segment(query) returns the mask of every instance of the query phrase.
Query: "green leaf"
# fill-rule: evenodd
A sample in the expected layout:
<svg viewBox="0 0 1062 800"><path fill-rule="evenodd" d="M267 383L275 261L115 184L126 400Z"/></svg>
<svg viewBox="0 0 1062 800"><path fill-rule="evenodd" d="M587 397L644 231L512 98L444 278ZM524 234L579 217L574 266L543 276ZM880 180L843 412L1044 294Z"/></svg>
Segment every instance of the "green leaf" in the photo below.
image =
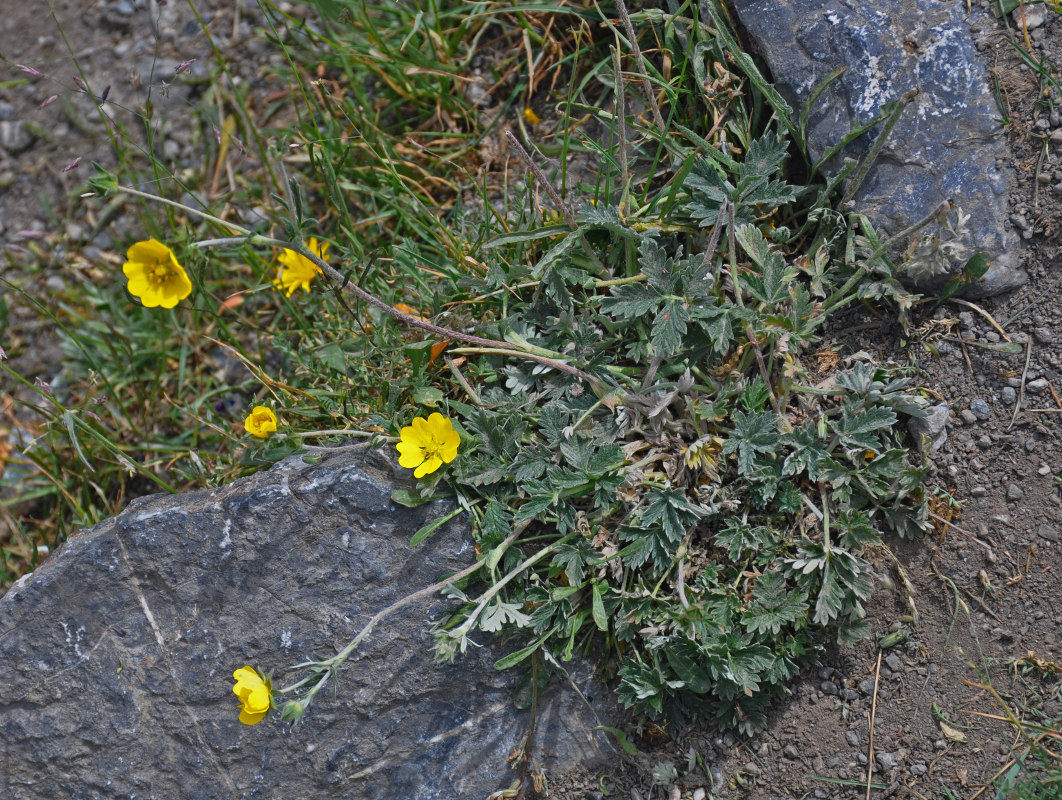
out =
<svg viewBox="0 0 1062 800"><path fill-rule="evenodd" d="M479 628L486 632L496 633L502 630L506 625L514 625L518 627L529 627L532 623L531 617L522 611L522 604L506 602L499 599L485 609L479 620Z"/></svg>
<svg viewBox="0 0 1062 800"><path fill-rule="evenodd" d="M694 525L706 513L704 509L694 505L687 500L683 491L679 489L664 489L653 487L648 494L648 504L641 516L642 525L651 526L659 523L667 537L672 543L678 542L686 533L687 528Z"/></svg>
<svg viewBox="0 0 1062 800"><path fill-rule="evenodd" d="M680 348L691 317L688 307L684 300L680 298L669 299L661 306L654 319L650 339L655 355L662 358L667 358L677 353Z"/></svg>
<svg viewBox="0 0 1062 800"><path fill-rule="evenodd" d="M747 475L753 472L756 453L773 453L777 450L780 440L777 428L777 415L772 412L757 411L746 413L740 410L735 410L733 416L735 424L723 446L723 454L729 454L736 451L738 455L738 469L740 474Z"/></svg>
<svg viewBox="0 0 1062 800"><path fill-rule="evenodd" d="M841 442L850 447L859 449L874 450L880 449L880 440L876 432L883 430L890 430L897 422L896 414L891 409L880 406L864 408L862 403L850 399L843 404L840 421L830 423L830 427L838 436Z"/></svg>
<svg viewBox="0 0 1062 800"><path fill-rule="evenodd" d="M442 402L444 395L440 389L429 386L419 387L413 391L412 396L413 401L419 405L431 408L435 408Z"/></svg>
<svg viewBox="0 0 1062 800"><path fill-rule="evenodd" d="M391 497L392 501L401 506L412 508L431 502L434 498L428 497L424 497L418 492L414 490L402 489L397 489L392 492Z"/></svg>
<svg viewBox="0 0 1062 800"><path fill-rule="evenodd" d="M592 582L592 615L595 624L600 631L608 631L608 618L605 611L602 595L601 584L596 581Z"/></svg>
<svg viewBox="0 0 1062 800"><path fill-rule="evenodd" d="M346 355L338 343L333 342L316 349L315 354L326 366L333 370L342 374L346 374Z"/></svg>
<svg viewBox="0 0 1062 800"><path fill-rule="evenodd" d="M554 631L551 630L531 644L525 647L499 659L494 664L495 670L501 671L512 667L520 663L525 660L541 648L542 645L553 635Z"/></svg>
<svg viewBox="0 0 1062 800"><path fill-rule="evenodd" d="M791 448L783 463L782 474L786 476L794 475L805 471L812 480L817 481L821 474L821 463L828 459L828 454L823 443L815 433L815 425L811 422L806 422L800 427L795 429L783 438L784 447Z"/></svg>
<svg viewBox="0 0 1062 800"><path fill-rule="evenodd" d="M585 576L584 567L595 563L600 560L600 555L587 539L580 537L558 545L552 559L552 564L561 568L567 577L569 585L577 586L582 584Z"/></svg>
<svg viewBox="0 0 1062 800"><path fill-rule="evenodd" d="M639 752L637 748L628 738L624 732L616 728L607 726L600 725L595 727L594 730L600 730L611 734L626 754L630 756L637 756Z"/></svg>
<svg viewBox="0 0 1062 800"><path fill-rule="evenodd" d="M754 554L759 551L774 545L777 538L771 530L764 526L753 526L742 520L731 518L725 521L723 528L716 533L716 540L719 546L727 549L730 560L739 564L744 554L749 552Z"/></svg>
<svg viewBox="0 0 1062 800"><path fill-rule="evenodd" d="M418 530L411 538L409 543L410 547L416 547L426 539L439 528L447 522L462 513L463 509L459 507L449 513L429 523Z"/></svg>
<svg viewBox="0 0 1062 800"><path fill-rule="evenodd" d="M742 623L750 633L777 635L784 626L797 622L804 616L808 608L806 593L795 589L791 590L785 577L779 573L768 573L757 579L753 592L753 602L741 618Z"/></svg>
<svg viewBox="0 0 1062 800"><path fill-rule="evenodd" d="M748 179L752 177L768 177L777 173L788 154L788 145L786 141L769 131L751 142L741 165L740 174L742 179Z"/></svg>
<svg viewBox="0 0 1062 800"><path fill-rule="evenodd" d="M658 294L647 285L640 283L636 284L625 284L612 288L612 297L601 298L601 311L610 315L617 320L639 319L645 316L660 303Z"/></svg>

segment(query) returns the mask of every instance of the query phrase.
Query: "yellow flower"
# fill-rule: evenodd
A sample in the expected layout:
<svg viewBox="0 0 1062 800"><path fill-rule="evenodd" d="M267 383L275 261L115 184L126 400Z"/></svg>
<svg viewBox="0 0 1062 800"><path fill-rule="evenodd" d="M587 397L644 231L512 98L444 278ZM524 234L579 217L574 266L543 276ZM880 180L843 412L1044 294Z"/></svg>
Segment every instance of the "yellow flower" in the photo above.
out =
<svg viewBox="0 0 1062 800"><path fill-rule="evenodd" d="M399 463L403 467L415 469L414 477L418 479L436 470L444 463L450 463L455 459L460 441L460 436L453 428L451 420L436 411L427 418L417 417L413 419L411 426L403 427L400 433L401 441L395 446L400 454Z"/></svg>
<svg viewBox="0 0 1062 800"><path fill-rule="evenodd" d="M192 284L187 274L178 262L172 250L164 244L152 238L132 245L127 252L127 260L123 265L123 272L128 280L127 291L140 299L145 307L155 307L172 308L192 292Z"/></svg>
<svg viewBox="0 0 1062 800"><path fill-rule="evenodd" d="M308 293L310 289L310 283L321 271L319 267L307 258L296 252L285 248L278 257L281 267L273 284L278 290L285 291L289 298L300 285ZM307 245L309 250L323 260L327 255L329 243L324 243L320 245L315 237L311 237Z"/></svg>
<svg viewBox="0 0 1062 800"><path fill-rule="evenodd" d="M244 424L246 431L254 436L265 439L272 433L277 431L277 418L273 411L267 407L263 406L255 406L245 420Z"/></svg>
<svg viewBox="0 0 1062 800"><path fill-rule="evenodd" d="M524 109L524 117L527 122L532 125L537 125L541 123L541 120L534 110L529 107Z"/></svg>
<svg viewBox="0 0 1062 800"><path fill-rule="evenodd" d="M236 683L233 688L242 705L239 721L247 725L253 725L261 721L269 711L271 707L271 687L269 681L264 679L250 666L245 666L232 673Z"/></svg>

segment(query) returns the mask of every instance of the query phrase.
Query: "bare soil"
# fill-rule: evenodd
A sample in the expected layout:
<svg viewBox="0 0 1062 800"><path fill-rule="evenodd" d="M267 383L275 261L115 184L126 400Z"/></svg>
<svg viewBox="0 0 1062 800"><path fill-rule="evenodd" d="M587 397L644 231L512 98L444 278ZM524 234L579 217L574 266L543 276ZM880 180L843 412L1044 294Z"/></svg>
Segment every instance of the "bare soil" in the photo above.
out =
<svg viewBox="0 0 1062 800"><path fill-rule="evenodd" d="M923 382L951 406L948 441L932 458L939 495L934 512L950 521L920 541L891 540L875 556L880 581L869 610L876 637L854 648L830 650L792 686L792 695L775 709L766 731L748 740L695 727L672 737L651 726L635 742L641 753L604 771L553 776L546 796L561 798L632 797L863 798L868 762L873 762L874 797L992 799L991 781L1022 753L1025 743L1005 720L1004 704L1027 720L1062 717L1062 413L1062 292L1062 126L1045 105L1037 78L1003 39L1001 26L987 25L975 32L1005 94L1013 160L1019 179L1010 203L1031 284L1009 295L971 304L923 304L907 332L888 319L853 315L834 344L845 356L862 350L881 363L892 361L921 369ZM28 80L0 91L0 231L8 253L0 272L32 278L31 290L43 296L82 280L103 280L118 264L112 230L76 196L93 160L110 167L117 158L94 103L76 86L70 52L76 54L93 93L107 95L116 112L143 102L148 85L157 97L161 152L179 163L188 145L179 134L196 102L201 70L210 69L210 44L183 3L58 1L54 8L69 48L42 1L6 7L0 25L1 81ZM58 340L25 304L9 297L2 342L16 371L48 382L62 367ZM250 79L269 57L234 4L214 0L199 7L211 32ZM1062 16L1051 13L1034 43L1034 53L1062 65ZM0 441L21 423L11 414L13 386L0 387ZM671 788L653 784L653 768L671 761L679 777ZM880 651L878 638L902 630L902 642ZM1009 341L1021 345L1019 353L1005 353L983 347ZM14 64L30 65L45 77L18 71Z"/></svg>

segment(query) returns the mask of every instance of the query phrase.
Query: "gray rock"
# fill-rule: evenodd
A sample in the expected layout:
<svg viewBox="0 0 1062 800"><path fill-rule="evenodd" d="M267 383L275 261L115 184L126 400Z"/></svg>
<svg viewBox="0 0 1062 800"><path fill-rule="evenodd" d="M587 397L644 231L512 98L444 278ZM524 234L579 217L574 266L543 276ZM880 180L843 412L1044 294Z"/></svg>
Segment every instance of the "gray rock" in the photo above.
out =
<svg viewBox="0 0 1062 800"><path fill-rule="evenodd" d="M889 669L895 672L900 672L903 668L903 661L895 654L887 655L884 660Z"/></svg>
<svg viewBox="0 0 1062 800"><path fill-rule="evenodd" d="M873 694L875 685L875 682L873 678L865 678L858 683L858 688L861 693L868 696Z"/></svg>
<svg viewBox="0 0 1062 800"><path fill-rule="evenodd" d="M970 247L988 253L992 266L973 294L996 294L1027 282L1004 222L1012 173L996 166L1012 161L1001 132L985 64L968 31L964 4L914 0L875 4L820 0L795 3L782 0L734 0L736 14L767 63L778 89L797 115L814 88L834 69L845 66L846 72L825 89L812 108L807 133L809 153L816 159L853 129L870 121L889 102L897 100L910 90L918 90L891 133L873 167L853 199L857 209L867 214L879 231L891 236L929 214L949 197L971 217L966 225ZM848 145L840 155L860 159L867 153L881 125ZM955 274L970 253L951 258L948 273ZM943 277L919 282L928 287L939 285ZM839 157L825 169L837 169Z"/></svg>
<svg viewBox="0 0 1062 800"><path fill-rule="evenodd" d="M921 763L917 763L912 765L909 769L910 773L914 776L920 776L925 774L928 769L927 765Z"/></svg>
<svg viewBox="0 0 1062 800"><path fill-rule="evenodd" d="M1020 30L1023 25L1023 14L1025 29L1032 31L1045 24L1047 16L1046 8L1042 5L1028 5L1021 8L1015 9L1012 13L1013 24Z"/></svg>
<svg viewBox="0 0 1062 800"><path fill-rule="evenodd" d="M1019 485L1013 483L1008 485L1006 496L1009 501L1016 501L1022 499L1025 494Z"/></svg>
<svg viewBox="0 0 1062 800"><path fill-rule="evenodd" d="M911 418L908 423L908 429L917 441L924 435L931 439L931 449L934 453L942 446L947 439L947 431L946 427L949 416L949 407L941 402L932 412L928 418Z"/></svg>
<svg viewBox="0 0 1062 800"><path fill-rule="evenodd" d="M1044 393L1048 388L1048 381L1043 378L1037 378L1027 382L1026 389L1034 393Z"/></svg>
<svg viewBox="0 0 1062 800"><path fill-rule="evenodd" d="M976 415L977 419L984 421L989 419L991 416L991 411L987 402L979 398L977 398L971 401L970 410Z"/></svg>
<svg viewBox="0 0 1062 800"><path fill-rule="evenodd" d="M1009 406L1014 404L1016 401L1016 391L1014 387L1004 386L1001 391L1001 400L1004 404Z"/></svg>
<svg viewBox="0 0 1062 800"><path fill-rule="evenodd" d="M787 744L783 749L783 755L787 758L794 760L800 760L800 755L798 750L793 744Z"/></svg>
<svg viewBox="0 0 1062 800"><path fill-rule="evenodd" d="M1037 535L1046 541L1055 542L1059 541L1059 531L1057 527L1045 524L1042 524L1037 527Z"/></svg>
<svg viewBox="0 0 1062 800"><path fill-rule="evenodd" d="M0 598L0 796L8 800L54 797L176 797L198 800L273 797L443 798L484 796L512 782L515 774L506 760L528 730L529 713L515 710L511 696L518 672L495 672L492 662L515 647L485 637L451 666L434 666L426 628L450 606L438 595L385 618L338 673L338 693L322 690L300 724L292 728L274 713L253 728L239 723L231 673L245 664L275 674L277 686L302 676L285 668L344 646L377 611L475 560L468 528L458 521L446 524L416 551L407 542L419 527L449 510L442 502L407 510L391 502L391 477L336 454L313 466L293 457L264 472L219 489L135 500L125 512L69 539L57 554ZM596 757L611 744L595 735L596 713L562 681L556 681L537 701L532 754L559 771ZM606 697L585 666L571 670L576 685L600 708Z"/></svg>
<svg viewBox="0 0 1062 800"><path fill-rule="evenodd" d="M1040 326L1034 328L1032 332L1034 339L1041 344L1052 344L1054 341L1054 337L1052 329L1046 326Z"/></svg>
<svg viewBox="0 0 1062 800"><path fill-rule="evenodd" d="M36 140L36 136L22 120L1 120L0 125L0 146L10 154L16 155L30 148Z"/></svg>
<svg viewBox="0 0 1062 800"><path fill-rule="evenodd" d="M838 695L839 691L838 687L832 681L824 681L820 684L820 688L823 693L827 695Z"/></svg>
<svg viewBox="0 0 1062 800"><path fill-rule="evenodd" d="M846 740L849 745L854 748L858 748L860 745L860 738L858 732L853 730L848 730L845 735Z"/></svg>
<svg viewBox="0 0 1062 800"><path fill-rule="evenodd" d="M961 409L960 415L963 420L965 424L975 424L978 420L977 416L969 409Z"/></svg>
<svg viewBox="0 0 1062 800"><path fill-rule="evenodd" d="M882 771L887 772L893 769L896 765L896 759L892 752L885 751L875 753L875 760Z"/></svg>

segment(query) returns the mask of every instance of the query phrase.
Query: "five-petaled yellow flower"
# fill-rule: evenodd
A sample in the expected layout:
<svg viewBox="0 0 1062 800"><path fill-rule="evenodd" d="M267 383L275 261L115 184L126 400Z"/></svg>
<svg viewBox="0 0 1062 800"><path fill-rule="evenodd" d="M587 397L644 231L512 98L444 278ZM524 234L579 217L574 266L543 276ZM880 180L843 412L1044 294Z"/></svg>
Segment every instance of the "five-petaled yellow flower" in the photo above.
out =
<svg viewBox="0 0 1062 800"><path fill-rule="evenodd" d="M404 467L415 469L414 477L418 479L436 470L444 463L451 463L456 457L461 438L453 428L451 420L437 412L432 414L426 419L419 417L414 418L411 425L401 429L400 436L401 440L396 446L400 455L399 464Z"/></svg>
<svg viewBox="0 0 1062 800"><path fill-rule="evenodd" d="M299 286L309 293L311 280L322 271L319 267L303 255L289 249L284 249L278 257L281 267L273 284L278 290L285 291L289 298ZM329 243L319 244L315 237L311 237L307 245L309 250L323 260L326 259Z"/></svg>
<svg viewBox="0 0 1062 800"><path fill-rule="evenodd" d="M172 308L192 292L192 284L187 274L178 262L172 250L164 244L152 238L132 244L127 253L127 260L123 265L123 271L128 280L127 291L140 299L144 307L155 307Z"/></svg>
<svg viewBox="0 0 1062 800"><path fill-rule="evenodd" d="M232 673L236 683L233 690L240 700L242 707L239 717L239 721L247 725L253 725L261 721L271 709L271 688L268 680L264 680L251 666L245 666Z"/></svg>
<svg viewBox="0 0 1062 800"><path fill-rule="evenodd" d="M272 433L277 431L277 418L274 412L266 406L255 406L245 420L244 426L246 431L254 436L265 439Z"/></svg>

